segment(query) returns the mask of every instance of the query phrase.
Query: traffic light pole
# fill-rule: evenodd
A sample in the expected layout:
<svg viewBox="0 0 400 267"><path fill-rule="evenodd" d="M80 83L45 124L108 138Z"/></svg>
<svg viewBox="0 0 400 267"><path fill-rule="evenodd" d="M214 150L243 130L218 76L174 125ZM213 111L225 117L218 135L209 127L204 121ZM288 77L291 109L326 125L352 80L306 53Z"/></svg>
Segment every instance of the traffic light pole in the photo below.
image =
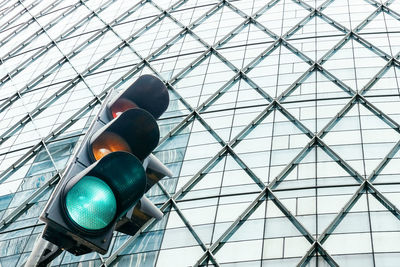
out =
<svg viewBox="0 0 400 267"><path fill-rule="evenodd" d="M42 238L42 234L37 241L36 239L35 245L33 249L24 266L27 267L44 267L51 263L51 261L61 254L63 250L59 247L49 242Z"/></svg>

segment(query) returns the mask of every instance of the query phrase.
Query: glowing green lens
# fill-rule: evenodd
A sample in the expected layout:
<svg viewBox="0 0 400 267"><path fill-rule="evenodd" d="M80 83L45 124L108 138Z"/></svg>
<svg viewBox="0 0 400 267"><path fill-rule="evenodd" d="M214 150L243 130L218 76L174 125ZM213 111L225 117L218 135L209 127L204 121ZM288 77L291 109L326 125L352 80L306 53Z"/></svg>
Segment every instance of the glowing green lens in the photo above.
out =
<svg viewBox="0 0 400 267"><path fill-rule="evenodd" d="M109 225L109 224L115 217L117 208L116 199L112 190L106 183L97 177L89 176L85 176L80 180L66 193L66 207L69 217L80 226L89 230L99 230Z"/></svg>

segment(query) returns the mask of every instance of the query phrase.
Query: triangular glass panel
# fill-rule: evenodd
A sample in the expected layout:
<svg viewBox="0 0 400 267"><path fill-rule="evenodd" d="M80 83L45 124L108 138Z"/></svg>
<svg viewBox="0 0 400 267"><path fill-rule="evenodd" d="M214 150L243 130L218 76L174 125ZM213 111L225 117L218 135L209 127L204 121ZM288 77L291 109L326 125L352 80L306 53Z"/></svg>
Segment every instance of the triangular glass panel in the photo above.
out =
<svg viewBox="0 0 400 267"><path fill-rule="evenodd" d="M378 47L389 55L395 56L399 52L397 44L399 43L400 38L400 34L397 32L400 27L400 20L395 18L391 14L382 11L372 20L359 32L360 36L361 36L369 42Z"/></svg>
<svg viewBox="0 0 400 267"><path fill-rule="evenodd" d="M209 161L213 158L222 147L209 131L205 129L203 125L197 119L193 121L190 121L177 133L168 138L167 140L156 149L155 154L162 162L169 164L174 174L174 178L166 178L160 181L166 188L168 192L173 193L175 190L180 188Z"/></svg>
<svg viewBox="0 0 400 267"><path fill-rule="evenodd" d="M219 263L224 263L232 261L245 261L258 260L261 258L262 250L262 240L264 229L264 222L263 218L265 213L265 201L262 201L260 204L252 209L251 214L247 219L240 222L228 236L221 248L216 252L214 252L215 257ZM231 223L220 225L216 225L216 230L217 235L214 239L214 241L226 231ZM255 249L246 249L246 246L250 246ZM228 259L234 255L234 259Z"/></svg>
<svg viewBox="0 0 400 267"><path fill-rule="evenodd" d="M216 215L215 218L215 224L213 225L212 242L216 242L222 235L223 233L227 231L234 221L238 219L241 214L248 208L251 203L257 196L262 189L257 189L256 193L250 193L231 195L222 195L218 198ZM258 217L263 215L257 213Z"/></svg>
<svg viewBox="0 0 400 267"><path fill-rule="evenodd" d="M282 191L278 188L274 191L281 201L293 215L314 238L318 238L320 235L334 219L342 207L351 197L353 193L360 187L356 185L351 186L340 186L327 188L321 187L303 189L283 190ZM341 195L332 195L335 191L340 189ZM337 203L337 206L333 206L332 202Z"/></svg>
<svg viewBox="0 0 400 267"><path fill-rule="evenodd" d="M395 130L389 126L380 119L374 115L363 106L360 105L361 124L363 137L363 148L364 152L366 174L370 175L371 173L377 166L381 161L389 152L399 140L400 134Z"/></svg>
<svg viewBox="0 0 400 267"><path fill-rule="evenodd" d="M5 53L1 57L3 61L2 68L0 72L0 75L2 79L9 73L12 73L15 68L16 67L25 62L29 64L32 59L31 58L36 56L39 48L35 47L29 50L22 53L14 52L6 50L8 44L11 45L10 50L14 49L16 44L15 42L7 42L5 46L2 46L2 51L9 53ZM9 80L7 86L7 92L9 84L13 83L22 88L25 83L19 84L19 80ZM63 57L56 57L59 55L56 50L54 59L60 59ZM7 83L3 82L2 87ZM52 62L55 63L55 61Z"/></svg>
<svg viewBox="0 0 400 267"><path fill-rule="evenodd" d="M188 221L193 227L194 230L205 245L208 246L210 245L213 232L216 212L217 208L218 198L209 198L206 200L203 199L199 200L194 200L192 199L188 202L177 202L177 204L180 209L182 213ZM171 213L171 219L179 215L175 213Z"/></svg>
<svg viewBox="0 0 400 267"><path fill-rule="evenodd" d="M246 172L230 154L220 157L208 172L201 176L199 180L194 185L190 187L190 191L184 192L184 195L179 199L186 200L195 198L216 197L226 195L249 193L257 192L261 190L259 185L257 185L254 179Z"/></svg>
<svg viewBox="0 0 400 267"><path fill-rule="evenodd" d="M70 58L69 61L74 67L77 73L82 73L91 72L101 65L107 61L108 57L108 53L112 51L115 52L119 50L117 46L125 43L111 31L108 31L99 38L90 42L88 42L88 46L75 56Z"/></svg>
<svg viewBox="0 0 400 267"><path fill-rule="evenodd" d="M316 8L320 6L321 6L322 3L327 2L324 0L301 0L312 7Z"/></svg>
<svg viewBox="0 0 400 267"><path fill-rule="evenodd" d="M100 108L100 105L98 105L93 107L90 111L83 116L82 117L74 118L74 123L68 127L64 128L61 132L60 135L57 136L59 139L68 138L75 135L85 133L89 127L92 121ZM69 113L70 112L66 112L66 114L62 113L58 117L56 122L51 129L51 131L55 131L60 125L68 119L72 117ZM83 134L78 141L77 144L79 145L83 139Z"/></svg>
<svg viewBox="0 0 400 267"><path fill-rule="evenodd" d="M86 43L87 44L84 47L91 42L85 43L90 39L94 39L95 40L101 38L102 34L94 34L95 31L105 27L104 23L97 17L93 17L95 20L86 20L86 22L80 23L80 26L73 28L73 24L69 24L68 21L74 20L73 16L78 17L78 12L74 11L71 15L67 16L62 16L65 18L57 23L52 22L54 26L49 28L46 32L53 40L57 40L57 45L64 54L67 55L74 51L76 51L78 55L79 53L77 48ZM80 16L85 16L85 13L90 10L84 11L80 9L78 10L85 12ZM28 51L33 48L28 46L24 48ZM99 16L101 13L99 11Z"/></svg>
<svg viewBox="0 0 400 267"><path fill-rule="evenodd" d="M247 135L241 139L237 145L234 145L234 150L244 162L263 182L268 183L277 175L281 172L286 165L295 157L310 140L295 124L290 121L278 110L274 109L269 115L253 127Z"/></svg>
<svg viewBox="0 0 400 267"><path fill-rule="evenodd" d="M94 97L93 93L82 81L74 87L70 89L65 93L58 98L49 106L44 109L33 119L33 125L40 125L38 129L43 137L47 136L50 132L50 129L58 127L54 125L58 122L64 122L68 117L68 119L80 109L90 102Z"/></svg>
<svg viewBox="0 0 400 267"><path fill-rule="evenodd" d="M165 212L165 214L161 220L155 222L142 232L140 234L136 239L131 242L119 253L117 258L113 261L111 266L123 266L128 262L133 263L136 265L148 265L154 266L157 254L155 251L160 249L162 240L165 232L164 228L165 228L167 220L168 220L169 214ZM114 237L113 243L110 250L103 258L107 258L118 249L127 242L130 237L131 236L119 233Z"/></svg>
<svg viewBox="0 0 400 267"><path fill-rule="evenodd" d="M397 97L393 97L393 95L399 95L400 73L400 68L393 66L388 69L388 70L382 77L365 92L366 99L400 125L399 107L400 103L400 99ZM375 97L379 95L381 97Z"/></svg>
<svg viewBox="0 0 400 267"><path fill-rule="evenodd" d="M197 64L191 69L189 69L189 72L177 82L173 85L177 91L192 107L196 107L202 103L227 82L225 78L234 76L234 72L214 54L212 54Z"/></svg>
<svg viewBox="0 0 400 267"><path fill-rule="evenodd" d="M400 74L400 69L396 66L391 66L371 87L367 88L364 95L367 96L379 96L388 95L399 94ZM368 98L372 101L373 98Z"/></svg>
<svg viewBox="0 0 400 267"><path fill-rule="evenodd" d="M273 43L274 39L261 30L251 22L243 27L242 30L226 43L221 46L218 50L222 55L233 63L236 67L241 68L245 67L248 64L256 57L262 53L267 47Z"/></svg>
<svg viewBox="0 0 400 267"><path fill-rule="evenodd" d="M256 62L247 75L250 78L270 96L274 98L279 96L285 90L299 77L309 68L309 65L300 58L294 54L284 46L282 45L276 48L260 62Z"/></svg>
<svg viewBox="0 0 400 267"><path fill-rule="evenodd" d="M215 267L220 266L218 265L214 262L216 261L210 258L212 257L208 256L206 260L205 259L204 263L197 265L200 267ZM229 267L229 265L225 265L228 267ZM258 266L260 265L256 265L254 266ZM238 266L240 266L239 264ZM253 267L252 265L251 267Z"/></svg>
<svg viewBox="0 0 400 267"><path fill-rule="evenodd" d="M225 243L215 255L217 261L225 266L228 262L237 262L238 266L260 266L260 262L262 251L263 239L255 240L247 240L249 239L235 242L229 242ZM258 232L262 235L262 229L254 230L254 225L249 227L245 227L246 229L251 230L252 233L256 233ZM257 265L250 265L248 261L255 261L257 260L259 261L254 263ZM249 224L253 223L252 220Z"/></svg>
<svg viewBox="0 0 400 267"><path fill-rule="evenodd" d="M119 17L123 15L124 15L127 10L130 10L131 12L127 14L133 13L132 11L132 7L135 7L134 3L130 3L130 5L123 7L122 3L115 2L108 5L107 4L107 8L105 10L101 10L101 12L99 12L99 17L107 24L111 24L112 26L112 22Z"/></svg>
<svg viewBox="0 0 400 267"><path fill-rule="evenodd" d="M385 184L384 182L379 182L375 183L372 184L374 184L374 188L380 192L383 196L384 198L398 209L399 209L400 205L400 193L398 193L400 189L400 187L398 184L391 182Z"/></svg>
<svg viewBox="0 0 400 267"><path fill-rule="evenodd" d="M303 255L304 255L311 245L307 240L300 232L270 199L262 202L259 206L255 206L251 215L234 228L233 232L229 234L227 239L218 251L214 254L219 264L232 261L238 262L251 261L263 259L266 264L275 259L297 258L297 263Z"/></svg>
<svg viewBox="0 0 400 267"><path fill-rule="evenodd" d="M160 133L160 140L164 138L168 135L187 117L186 114L186 110L182 110L178 109L182 106L180 101L171 101L169 106L166 112L165 118L161 118L161 119L157 121L159 127ZM173 114L180 114L177 116L170 116L166 116L172 113Z"/></svg>
<svg viewBox="0 0 400 267"><path fill-rule="evenodd" d="M197 260L204 254L204 250L202 250L200 246L189 246L177 248L169 249L164 249L159 251L156 267L164 267L166 263L173 263L173 265L177 267L181 267L194 266Z"/></svg>
<svg viewBox="0 0 400 267"><path fill-rule="evenodd" d="M257 21L264 25L268 29L280 36L284 35L287 31L293 27L310 13L309 11L296 2L281 0L277 1L259 17L258 16Z"/></svg>
<svg viewBox="0 0 400 267"><path fill-rule="evenodd" d="M167 249L186 246L194 246L199 245L195 238L182 219L175 209L176 208L172 208L166 226L161 246L161 249Z"/></svg>
<svg viewBox="0 0 400 267"><path fill-rule="evenodd" d="M38 54L38 50L43 51L44 46L55 47L51 40L57 40L62 39L56 37L52 38L51 34L40 34L40 29L36 25L34 29L29 29L32 31L20 31L22 36L17 36L21 42L23 39L24 41L29 40L28 42L24 43L25 45L20 44L13 39L12 39L4 44L6 45L2 45L2 50L5 52L10 52L14 49L17 44L19 44L18 48L18 54L23 54L32 50L36 50L36 54ZM72 33L79 35L79 27L72 29L66 26L64 27L69 28L68 34L66 31L61 31L63 33L68 36ZM26 38L34 33L38 33L38 35L30 39ZM90 24L91 20L87 20L84 24L90 27L91 23ZM83 13L80 15L84 17L86 12L83 10L79 10ZM52 50L58 55L61 53L56 49ZM99 21L97 17L92 21L94 25L96 21ZM59 37L60 34L60 28L57 34L57 37ZM93 30L93 29L88 29L88 31ZM13 52L12 55L16 55ZM58 56L53 58L59 58ZM18 33L18 31L15 32Z"/></svg>
<svg viewBox="0 0 400 267"><path fill-rule="evenodd" d="M241 23L245 19L230 8L228 6L224 5L216 12L210 16L199 25L193 31L209 45L213 45L225 36ZM219 25L216 28L215 25Z"/></svg>
<svg viewBox="0 0 400 267"><path fill-rule="evenodd" d="M204 119L218 134L224 141L229 141L247 125L247 122L255 118L269 103L264 97L253 88L244 80L240 80L229 87L227 91L218 95L218 99L213 102L210 106L206 106L205 111L201 113L201 114ZM241 117L246 116L246 121Z"/></svg>
<svg viewBox="0 0 400 267"><path fill-rule="evenodd" d="M186 191L180 196L176 202L182 213L198 234L203 242L208 246L210 244L213 231L218 202L218 196L220 192L219 186L221 185L223 173L222 171L224 167L226 159L217 160L216 165L207 173L199 178L199 181L190 187L190 191ZM178 216L178 214L171 213L174 217Z"/></svg>
<svg viewBox="0 0 400 267"><path fill-rule="evenodd" d="M156 16L160 14L160 11L149 2L146 2L138 8L135 12L131 12L123 21L123 23L119 23L114 26L113 24L113 29L124 39L126 39L134 34L151 21ZM143 19L135 19L139 17ZM132 3L133 5L137 3Z"/></svg>
<svg viewBox="0 0 400 267"><path fill-rule="evenodd" d="M184 68L190 65L200 54L207 49L197 40L193 38L191 34L187 33L181 37L167 49L160 54L157 54L155 58L153 58L149 61L154 69L159 72L164 79L169 80L180 72Z"/></svg>
<svg viewBox="0 0 400 267"><path fill-rule="evenodd" d="M324 258L323 256L318 253L316 255L312 256L307 265L304 266L311 267L316 267L314 266L323 267L328 267L333 266L327 262Z"/></svg>
<svg viewBox="0 0 400 267"><path fill-rule="evenodd" d="M318 16L313 16L309 21L292 35L289 37L288 41L305 54L310 58L316 61L322 57L325 53L335 45L343 38L345 34L333 26L329 24ZM323 38L319 37L323 36Z"/></svg>
<svg viewBox="0 0 400 267"><path fill-rule="evenodd" d="M251 199L252 194L261 190L260 188L235 160L232 156L228 155L218 159L214 166L205 174L186 192L179 198L178 205L185 216L198 232L200 236L204 236L206 244L210 244L213 231L214 233L213 240L217 239L224 229L228 227L230 222L235 220L248 204L238 202L238 199L242 199L244 193L246 197L243 201L248 203L249 195ZM213 230L215 219L222 225L216 226L218 229L217 233Z"/></svg>
<svg viewBox="0 0 400 267"><path fill-rule="evenodd" d="M375 262L377 266L387 266L388 260L388 256L391 260L395 259L399 260L400 250L400 244L398 241L400 237L399 233L400 231L400 222L399 218L389 211L377 198L370 194L368 194L369 206L370 210L370 214L372 237L372 241L374 249L375 257Z"/></svg>
<svg viewBox="0 0 400 267"><path fill-rule="evenodd" d="M145 193L145 196L152 202L157 205L161 205L163 203L167 202L169 198L164 192L161 187L160 184L156 183ZM164 178L166 178L165 176Z"/></svg>
<svg viewBox="0 0 400 267"><path fill-rule="evenodd" d="M357 26L370 14L377 8L362 0L334 0L336 1L331 1L329 5L324 9L323 8L323 13L327 15L337 22L341 24L349 29L353 29ZM359 10L363 10L362 14Z"/></svg>
<svg viewBox="0 0 400 267"><path fill-rule="evenodd" d="M400 14L400 3L397 1L395 1L391 3L389 7L393 10Z"/></svg>
<svg viewBox="0 0 400 267"><path fill-rule="evenodd" d="M262 1L236 1L234 2L230 2L233 6L237 8L246 14L250 16L251 15L253 15L262 8L269 4Z"/></svg>
<svg viewBox="0 0 400 267"><path fill-rule="evenodd" d="M147 33L137 36L131 44L135 49L142 57L146 57L152 52L161 47L177 34L178 34L181 29L173 20L167 16L157 23L152 25L146 32ZM159 34L161 31L163 34Z"/></svg>
<svg viewBox="0 0 400 267"><path fill-rule="evenodd" d="M343 216L335 229L331 232L327 233L328 235L327 239L323 242L322 246L340 266L353 266L353 264L362 264L362 266L374 266L373 257L373 251L371 242L371 226L369 218L369 204L367 198L367 194L363 193L359 198L349 212L340 215Z"/></svg>
<svg viewBox="0 0 400 267"><path fill-rule="evenodd" d="M225 163L222 183L220 189L220 195L227 195L236 194L251 193L260 191L260 185L257 185L255 181L258 177L251 177L238 163L234 158L228 155Z"/></svg>
<svg viewBox="0 0 400 267"><path fill-rule="evenodd" d="M194 22L195 21L201 16L205 14L220 3L219 1L215 0L189 0L187 1L181 2L181 3L178 8L171 12L173 16L174 17L178 20L184 25L187 26Z"/></svg>
<svg viewBox="0 0 400 267"><path fill-rule="evenodd" d="M67 62L59 66L52 72L51 73L48 69L46 72L46 69L42 69L42 73L45 72L46 77L31 77L31 79L30 83L37 80L41 81L39 84L34 87L35 89L43 87L46 88L49 86L58 87L58 84L67 81L69 82L72 78L76 77L77 73L75 71L72 67L72 65Z"/></svg>
<svg viewBox="0 0 400 267"><path fill-rule="evenodd" d="M286 216L281 216L283 215L273 201L268 200L266 203L266 214L264 236L264 244L263 257L264 259L285 258L298 258L298 260L303 257L312 244L305 238Z"/></svg>
<svg viewBox="0 0 400 267"><path fill-rule="evenodd" d="M169 104L167 109L161 116L158 122L159 126L167 124L171 124L170 121L173 120L175 124L175 122L182 121L189 113L189 111L180 98L178 98L176 93L173 91L169 91ZM165 120L169 122L164 122ZM169 128L172 129L172 127Z"/></svg>
<svg viewBox="0 0 400 267"><path fill-rule="evenodd" d="M254 89L247 81L243 80L240 80L238 86L238 92L236 102L236 108L250 108L254 107L267 106L269 103L265 97L259 92Z"/></svg>
<svg viewBox="0 0 400 267"><path fill-rule="evenodd" d="M15 132L12 132L13 135L6 134L4 140L0 146L0 153L10 152L15 151L29 147L29 148L36 144L40 142L42 136L41 136L39 132L36 128L32 121L28 121L24 126L22 127L18 129L18 127L14 127L11 129L15 129Z"/></svg>
<svg viewBox="0 0 400 267"><path fill-rule="evenodd" d="M350 94L331 81L319 71L313 71L307 79L302 82L296 89L283 99L282 104L295 117L309 129L314 132L319 132L348 102L350 98Z"/></svg>
<svg viewBox="0 0 400 267"><path fill-rule="evenodd" d="M323 64L324 69L325 68L348 85L354 90L360 90L370 81L372 77L378 73L387 62L369 49L365 47L356 40L350 39Z"/></svg>
<svg viewBox="0 0 400 267"><path fill-rule="evenodd" d="M174 266L190 266L194 264L196 259L200 258L201 255L204 254L204 250L200 246L198 242L191 231L185 224L182 219L174 208L172 208L163 234L162 241L159 252L156 266L165 266L165 262L174 262Z"/></svg>
<svg viewBox="0 0 400 267"><path fill-rule="evenodd" d="M7 100L5 99L11 96L17 92L22 88L20 87L11 82L10 81L7 85L7 90L0 90L0 97L2 101L0 102L4 103L3 101ZM3 69L4 71L3 73L0 69L0 77L4 77L8 75L8 71L7 71ZM4 85L4 83L2 87L0 84L0 88L2 88Z"/></svg>
<svg viewBox="0 0 400 267"><path fill-rule="evenodd" d="M115 81L127 72L132 71L132 67L141 62L141 60L134 52L130 47L125 47L119 51L115 53L115 55L108 60L98 68L93 71L91 71L90 75L85 76L85 80L90 86L90 88L94 90L99 93L103 90L95 90L97 86L103 85L103 89L107 87L106 83L111 83ZM107 72L111 74L105 75L104 72Z"/></svg>
<svg viewBox="0 0 400 267"><path fill-rule="evenodd" d="M399 138L399 133L397 132L360 103L356 103L345 116L340 119L337 123L326 135L323 139L331 148L360 174L366 177L370 174L393 147Z"/></svg>
<svg viewBox="0 0 400 267"><path fill-rule="evenodd" d="M398 166L400 166L400 150L398 150L389 160L384 167L379 173L376 177L373 178L373 182L376 183L397 183L398 180L399 182L400 176L398 169Z"/></svg>
<svg viewBox="0 0 400 267"><path fill-rule="evenodd" d="M304 226L313 236L318 237L321 233L333 219L342 206L339 205L333 207L330 203L332 201L343 204L350 199L351 195L358 189L359 183L343 169L325 152L319 147L313 147L294 169L292 169L282 182L278 183L274 190L275 193L292 213ZM329 192L333 190L338 190L339 187L343 194L339 196L332 196Z"/></svg>
<svg viewBox="0 0 400 267"><path fill-rule="evenodd" d="M23 88L30 82L35 78L37 78L43 75L43 70L47 70L54 64L58 63L63 57L62 53L57 50L58 49L53 48L50 53L44 53L37 59L33 65L32 63L32 59L28 60L28 64L23 67L19 67L16 73L17 68L10 68L2 67L8 70L8 72L13 73L11 76L12 80L6 81L2 83L2 89L6 85L14 84L18 89ZM71 73L65 73L61 74L69 77L65 79L75 77L77 73L75 71L71 71ZM38 47L43 47L43 43L41 43ZM19 64L23 64L20 61ZM66 63L67 66L70 63ZM15 58L18 59L18 57Z"/></svg>
<svg viewBox="0 0 400 267"><path fill-rule="evenodd" d="M283 174L284 178L274 185L273 189L278 191L283 190L302 188L304 187L308 188L312 188L321 186L326 187L340 186L359 185L359 182L342 168L337 161L331 158L321 147L314 145L302 158L300 162L295 164L293 168L287 173Z"/></svg>
<svg viewBox="0 0 400 267"><path fill-rule="evenodd" d="M167 10L171 5L175 3L174 1L170 0L165 1L161 0L157 0L153 2L161 8L165 10Z"/></svg>

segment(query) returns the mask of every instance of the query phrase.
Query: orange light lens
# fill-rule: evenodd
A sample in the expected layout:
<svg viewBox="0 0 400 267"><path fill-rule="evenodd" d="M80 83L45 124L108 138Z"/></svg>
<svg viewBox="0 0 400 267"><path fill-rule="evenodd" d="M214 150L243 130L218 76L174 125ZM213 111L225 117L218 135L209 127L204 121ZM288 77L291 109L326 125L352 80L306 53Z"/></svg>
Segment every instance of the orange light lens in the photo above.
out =
<svg viewBox="0 0 400 267"><path fill-rule="evenodd" d="M115 118L119 116L119 115L127 110L138 107L135 103L127 99L123 99L123 98L115 101L113 105L110 107L113 118Z"/></svg>
<svg viewBox="0 0 400 267"><path fill-rule="evenodd" d="M126 141L118 135L114 133L110 132L103 132L92 144L92 152L94 156L95 159L98 160L110 153L117 151L124 151L132 153L130 148Z"/></svg>

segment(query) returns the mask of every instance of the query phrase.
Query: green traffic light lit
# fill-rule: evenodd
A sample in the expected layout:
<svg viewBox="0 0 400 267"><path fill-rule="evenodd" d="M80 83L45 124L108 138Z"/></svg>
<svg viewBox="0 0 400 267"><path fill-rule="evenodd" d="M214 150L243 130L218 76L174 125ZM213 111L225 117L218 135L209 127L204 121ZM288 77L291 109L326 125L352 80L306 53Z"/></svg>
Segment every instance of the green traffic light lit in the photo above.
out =
<svg viewBox="0 0 400 267"><path fill-rule="evenodd" d="M109 186L102 180L93 176L85 176L80 180L67 192L65 204L68 216L79 226L88 230L99 230L105 228L112 222L115 217L117 209L117 203L113 192Z"/></svg>

